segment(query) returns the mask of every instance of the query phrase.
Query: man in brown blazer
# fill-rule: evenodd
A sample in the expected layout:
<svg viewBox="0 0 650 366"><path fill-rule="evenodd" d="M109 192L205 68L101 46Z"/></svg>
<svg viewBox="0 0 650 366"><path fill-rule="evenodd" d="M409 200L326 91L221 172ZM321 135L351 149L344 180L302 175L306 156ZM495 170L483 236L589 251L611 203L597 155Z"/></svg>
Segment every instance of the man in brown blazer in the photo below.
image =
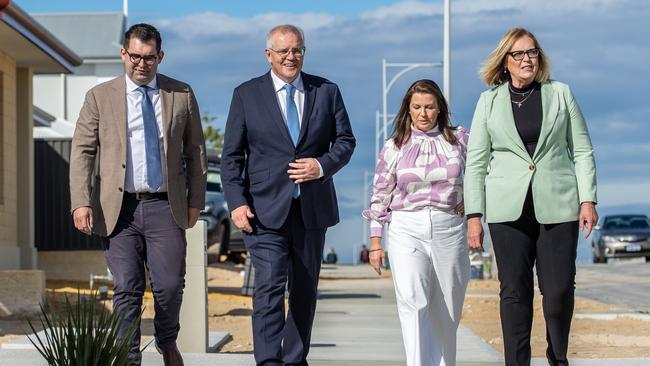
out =
<svg viewBox="0 0 650 366"><path fill-rule="evenodd" d="M108 266L114 277L113 310L125 315L120 334L125 333L139 315L146 285L145 266L149 273L154 297L156 345L163 355L165 365L183 365L182 357L175 344L179 328L179 314L184 284L186 244L185 229L194 226L204 205L207 170L204 140L198 106L191 88L186 84L157 73L157 67L163 58L160 33L150 24L135 24L126 31L121 55L127 74L97 86L88 92L77 122L72 145L70 167L71 208L76 228L89 235L93 233L108 237L108 246L105 251ZM139 351L140 333L138 326L129 356L129 365L141 365L141 355ZM98 175L92 176L98 159Z"/></svg>

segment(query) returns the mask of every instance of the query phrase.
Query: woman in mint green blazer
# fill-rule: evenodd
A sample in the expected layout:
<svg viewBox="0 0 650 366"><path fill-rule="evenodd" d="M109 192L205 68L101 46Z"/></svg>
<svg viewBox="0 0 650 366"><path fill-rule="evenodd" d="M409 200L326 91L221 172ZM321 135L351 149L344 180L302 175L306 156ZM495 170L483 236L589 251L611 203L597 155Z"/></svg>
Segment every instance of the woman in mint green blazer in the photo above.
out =
<svg viewBox="0 0 650 366"><path fill-rule="evenodd" d="M530 365L530 341L534 292L533 269L535 265L542 296L548 344L546 355L550 365L569 365L566 357L574 299L575 264L578 228L589 235L598 218L595 208L596 198L596 178L593 151L585 121L579 107L567 85L550 79L549 63L535 36L525 29L515 28L505 34L482 68L481 77L492 88L482 93L477 104L469 137L464 186L464 202L468 220L468 244L476 249L482 246L483 233L481 216L488 224L499 271L500 291L500 307L506 365Z"/></svg>

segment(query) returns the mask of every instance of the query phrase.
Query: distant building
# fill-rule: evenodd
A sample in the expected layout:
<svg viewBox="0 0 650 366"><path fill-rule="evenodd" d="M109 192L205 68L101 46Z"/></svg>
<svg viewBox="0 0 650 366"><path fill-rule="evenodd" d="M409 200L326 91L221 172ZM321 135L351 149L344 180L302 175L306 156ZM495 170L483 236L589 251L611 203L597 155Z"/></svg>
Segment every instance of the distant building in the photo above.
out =
<svg viewBox="0 0 650 366"><path fill-rule="evenodd" d="M34 167L32 129L34 119L32 102L33 88L32 75L49 74L65 74L73 72L76 66L81 65L81 58L17 5L3 1L0 5L0 284L0 316L38 306L38 302L44 293L45 279L43 271L37 271L37 257L34 242Z"/></svg>
<svg viewBox="0 0 650 366"><path fill-rule="evenodd" d="M126 28L126 16L118 11L108 13L68 13L34 14L35 19L82 58L82 65L75 70L73 74L66 74L38 75L34 77L34 105L59 120L75 123L82 105L86 92L94 86L124 73L123 66L119 53Z"/></svg>

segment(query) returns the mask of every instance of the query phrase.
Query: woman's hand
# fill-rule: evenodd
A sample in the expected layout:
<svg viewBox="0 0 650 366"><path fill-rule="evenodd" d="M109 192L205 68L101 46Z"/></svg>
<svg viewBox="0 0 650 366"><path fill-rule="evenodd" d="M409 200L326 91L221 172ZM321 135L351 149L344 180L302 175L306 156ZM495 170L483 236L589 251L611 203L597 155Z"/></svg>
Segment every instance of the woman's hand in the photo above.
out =
<svg viewBox="0 0 650 366"><path fill-rule="evenodd" d="M585 231L585 238L588 238L592 231L593 227L598 221L598 215L596 211L595 206L593 202L584 202L580 204L579 219L579 227L580 231Z"/></svg>
<svg viewBox="0 0 650 366"><path fill-rule="evenodd" d="M483 227L481 223L481 217L473 217L467 220L467 236L468 244L470 248L478 249L482 249L483 237L484 236Z"/></svg>
<svg viewBox="0 0 650 366"><path fill-rule="evenodd" d="M369 252L369 260L372 267L380 276L381 274L381 266L385 267L385 254L381 242L381 237L371 237L371 246Z"/></svg>
<svg viewBox="0 0 650 366"><path fill-rule="evenodd" d="M461 201L455 206L454 211L457 214L462 217L463 217L465 212L464 211L464 205L463 201Z"/></svg>

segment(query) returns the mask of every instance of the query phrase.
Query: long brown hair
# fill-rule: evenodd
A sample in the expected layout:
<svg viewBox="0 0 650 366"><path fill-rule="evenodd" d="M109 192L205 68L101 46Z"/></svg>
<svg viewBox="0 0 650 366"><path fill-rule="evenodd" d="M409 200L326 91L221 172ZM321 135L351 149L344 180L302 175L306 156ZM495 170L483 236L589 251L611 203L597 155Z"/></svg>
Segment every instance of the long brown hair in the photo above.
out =
<svg viewBox="0 0 650 366"><path fill-rule="evenodd" d="M396 146L399 148L410 138L412 121L410 116L409 109L412 96L416 93L427 94L433 95L437 102L440 111L437 116L437 125L444 137L446 141L453 145L457 143L457 139L453 132L455 128L451 126L448 106L442 92L439 87L434 81L427 79L423 79L415 82L410 86L403 98L400 109L394 121L394 130L391 137Z"/></svg>

